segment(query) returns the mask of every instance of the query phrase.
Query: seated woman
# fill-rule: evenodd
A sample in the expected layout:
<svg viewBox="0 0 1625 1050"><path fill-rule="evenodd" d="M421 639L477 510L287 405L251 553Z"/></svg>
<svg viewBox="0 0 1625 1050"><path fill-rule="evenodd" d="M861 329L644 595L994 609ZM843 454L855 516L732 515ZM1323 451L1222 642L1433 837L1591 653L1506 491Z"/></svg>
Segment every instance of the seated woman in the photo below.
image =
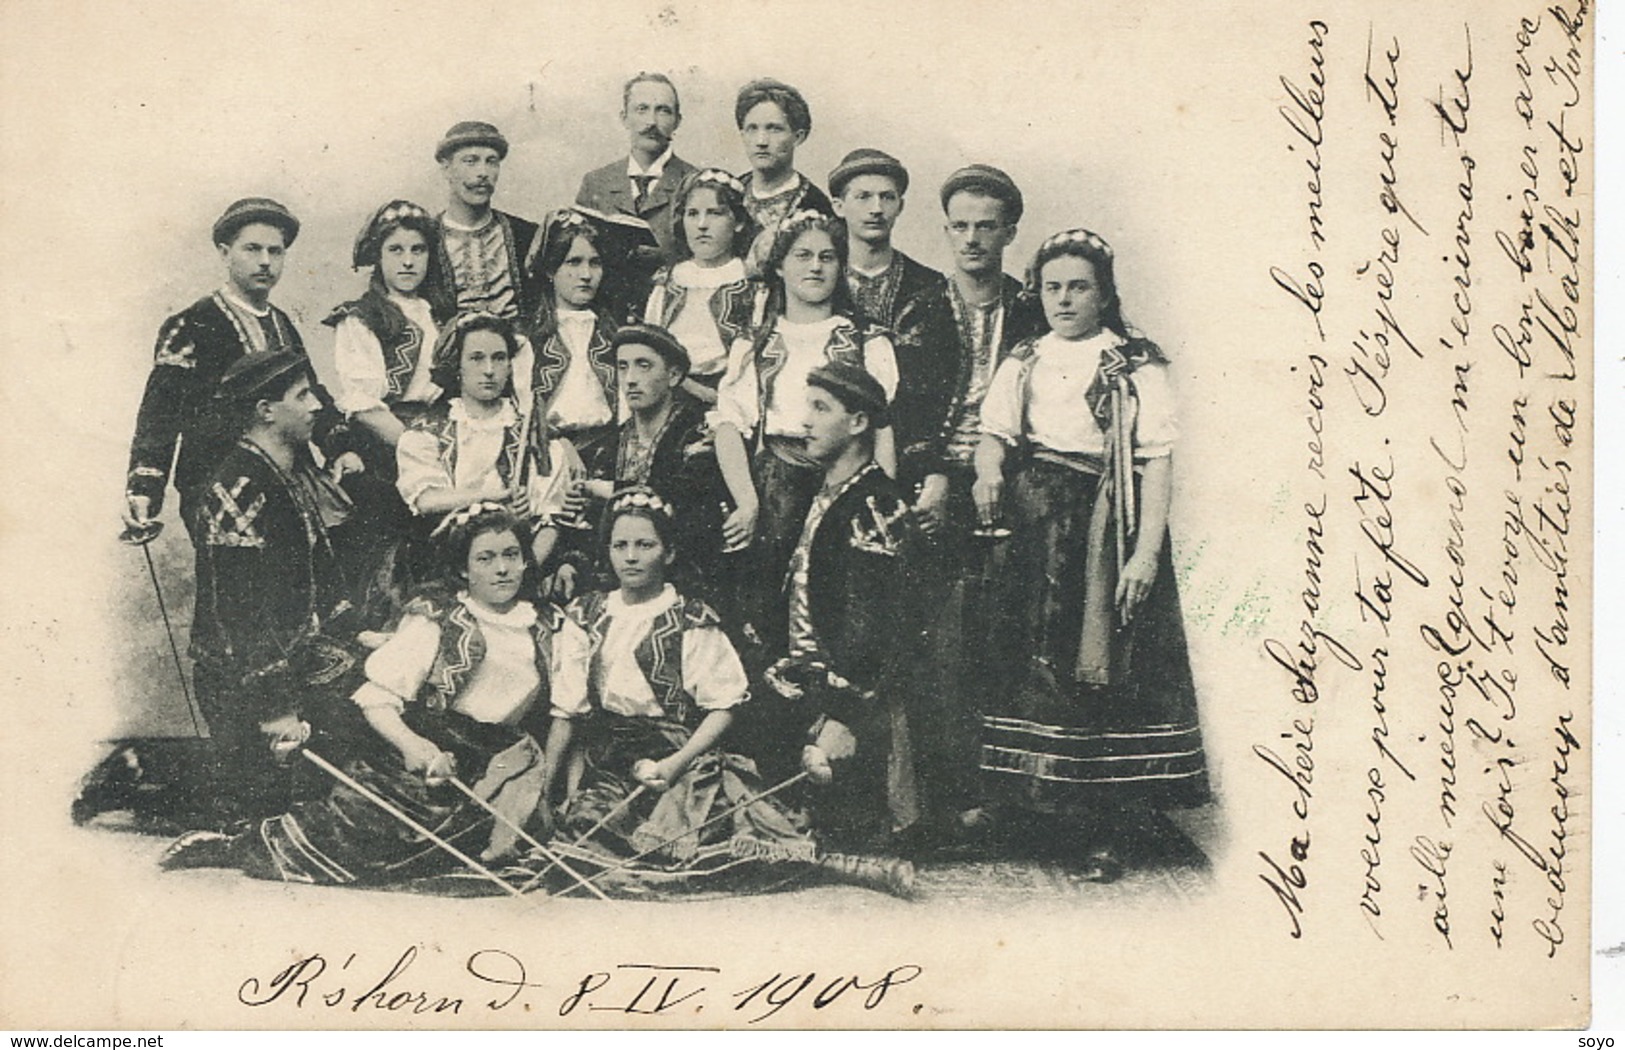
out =
<svg viewBox="0 0 1625 1050"><path fill-rule="evenodd" d="M584 475L582 464L570 442L556 435L539 446L532 438L513 393L513 362L519 346L513 324L491 313L460 314L443 334L435 350L432 379L448 396L401 434L397 447L398 491L415 516L431 521L481 502L502 502L535 533L531 551L536 565L546 567L559 537L557 519L578 512L583 500L572 494L572 485Z"/></svg>
<svg viewBox="0 0 1625 1050"><path fill-rule="evenodd" d="M528 565L526 529L508 509L479 502L453 515L442 542L445 576L440 589L413 600L397 631L365 661L367 681L353 695L366 724L344 738L320 736L306 746L333 751L320 757L341 769L326 794L232 834L189 832L174 843L160 861L163 868L237 867L257 877L327 884L396 882L459 867L455 856L378 805L379 798L460 851L490 862L514 851L516 834L448 782L454 777L520 828L533 818L547 779L543 750L529 731L540 722L555 726L586 711L586 637L554 605L537 606L518 597Z"/></svg>
<svg viewBox="0 0 1625 1050"><path fill-rule="evenodd" d="M716 614L704 603L684 598L665 579L675 556L672 507L648 488L630 488L616 494L605 517L606 542L619 589L576 599L568 613L585 631L590 649L589 693L594 713L583 731L586 770L560 821L567 839L611 857L604 885L675 885L690 890L711 888L762 872L741 871L743 861L789 863L817 867L840 878L903 895L909 893L914 871L906 861L819 852L802 819L760 783L751 761L716 749L748 695L745 671ZM642 867L617 868L616 859L641 854Z"/></svg>
<svg viewBox="0 0 1625 1050"><path fill-rule="evenodd" d="M718 463L735 505L724 524L724 539L731 548L757 540L756 573L762 591L751 604L761 612L772 604L823 473L805 453L808 375L816 367L839 360L863 367L881 383L888 400L895 396L899 376L892 344L882 333L861 333L853 320L843 275L848 242L844 224L817 211L800 211L789 216L774 233L767 263L772 281L765 322L750 337L735 341L713 416ZM893 476L896 464L891 428L877 433L874 458Z"/></svg>
<svg viewBox="0 0 1625 1050"><path fill-rule="evenodd" d="M645 323L667 329L683 346L691 364L681 389L703 402L714 405L733 342L746 336L756 308L758 286L748 279L743 256L748 247L750 217L744 206L744 185L725 170L710 168L690 174L679 187L674 203L674 241L681 261L658 272L644 310Z"/></svg>
<svg viewBox="0 0 1625 1050"><path fill-rule="evenodd" d="M1040 246L1028 276L1028 290L1040 298L1050 331L1018 344L998 367L984 402L973 495L984 527L1008 526L1009 539L995 547L989 564L992 680L1005 686L983 706L981 757L983 779L996 802L1049 816L1037 826L1042 837L1054 841L1055 815L1072 824L1088 877L1107 882L1121 873L1123 856L1154 821L1154 806L1205 802L1208 782L1168 537L1175 417L1166 356L1124 322L1108 244L1088 230L1053 235Z"/></svg>

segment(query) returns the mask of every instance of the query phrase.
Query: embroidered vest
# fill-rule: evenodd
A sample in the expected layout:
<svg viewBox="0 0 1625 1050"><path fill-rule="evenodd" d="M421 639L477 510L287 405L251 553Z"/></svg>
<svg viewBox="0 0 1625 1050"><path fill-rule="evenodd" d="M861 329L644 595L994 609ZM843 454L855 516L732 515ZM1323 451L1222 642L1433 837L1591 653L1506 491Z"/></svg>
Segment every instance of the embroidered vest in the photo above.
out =
<svg viewBox="0 0 1625 1050"><path fill-rule="evenodd" d="M681 598L654 618L649 631L635 648L633 655L667 717L689 726L697 708L683 685L682 648L684 630L691 628L720 627L720 616L701 600ZM610 616L605 592L594 592L579 600L571 611L589 637L592 664L591 681L598 681L602 647L607 634Z"/></svg>
<svg viewBox="0 0 1625 1050"><path fill-rule="evenodd" d="M549 404L570 362L570 352L555 324L551 323L537 334L533 389L536 415L545 419ZM594 325L587 350L588 361L601 385L612 411L618 408L618 387L615 356L611 340L613 330L607 319L600 315Z"/></svg>
<svg viewBox="0 0 1625 1050"><path fill-rule="evenodd" d="M405 612L434 620L441 628L439 645L428 675L417 699L434 712L447 710L466 686L471 675L486 656L486 644L478 622L464 603L454 600L444 601L420 595L407 603ZM538 606L536 622L531 627L540 682L536 705L545 706L550 703L550 677L553 636L562 624L562 613L553 605Z"/></svg>
<svg viewBox="0 0 1625 1050"><path fill-rule="evenodd" d="M505 487L510 488L516 484L528 451L545 467L548 447L544 441L539 450L527 447L524 419L505 426L501 450L495 467ZM413 424L415 428L428 431L436 438L438 457L449 477L455 478L459 448L456 436L456 422L451 418L449 401L436 406L432 411Z"/></svg>
<svg viewBox="0 0 1625 1050"><path fill-rule="evenodd" d="M785 345L774 324L759 329L752 350L758 369L758 406L759 432L765 434L768 408L776 381L786 362L787 354ZM843 362L865 368L865 357L863 345L869 333L859 333L856 327L849 319L841 318L841 322L832 329L823 349L823 363Z"/></svg>

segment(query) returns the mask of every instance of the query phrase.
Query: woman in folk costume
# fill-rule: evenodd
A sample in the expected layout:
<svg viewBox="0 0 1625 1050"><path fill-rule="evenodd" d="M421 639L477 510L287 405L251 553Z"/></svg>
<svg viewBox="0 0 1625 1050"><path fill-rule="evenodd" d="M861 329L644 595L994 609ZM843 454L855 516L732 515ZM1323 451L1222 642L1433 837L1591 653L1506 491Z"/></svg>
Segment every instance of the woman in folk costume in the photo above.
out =
<svg viewBox="0 0 1625 1050"><path fill-rule="evenodd" d="M690 359L690 370L680 389L709 405L716 403L718 386L726 368L730 347L761 319L756 316L759 286L749 279L743 257L749 246L750 217L744 205L744 184L724 170L708 168L690 174L679 187L674 203L674 242L680 261L657 272L644 312L645 322L666 329L682 344Z"/></svg>
<svg viewBox="0 0 1625 1050"><path fill-rule="evenodd" d="M305 745L312 757L308 773L327 782L327 792L231 834L191 832L177 840L161 859L164 868L238 867L257 877L322 884L393 883L461 868L448 846L487 863L516 851L516 831L534 818L548 778L543 749L534 736L586 711L586 637L554 605L535 605L519 596L529 562L527 529L506 507L476 503L451 517L440 548L445 574L439 586L412 600L396 632L366 659L366 681L353 694L363 722L344 738L319 736ZM466 797L454 778L503 815L506 823ZM434 838L408 826L404 814Z"/></svg>
<svg viewBox="0 0 1625 1050"><path fill-rule="evenodd" d="M786 877L808 874L813 866L843 879L906 895L914 874L907 862L821 853L807 831L804 818L788 809L760 780L751 761L717 748L748 695L746 673L714 610L702 602L683 597L666 579L675 558L673 508L662 496L643 486L617 492L605 516L605 543L619 589L578 598L567 613L584 630L589 646L588 690L594 712L581 731L586 768L561 820L562 838L583 849L577 859L614 870L625 858L639 863L604 873L603 885L648 890L664 887L693 891L761 883L763 863L796 866L776 873Z"/></svg>
<svg viewBox="0 0 1625 1050"><path fill-rule="evenodd" d="M571 488L585 473L571 442L556 436L539 445L530 439L531 432L515 398L512 370L520 346L512 323L488 312L459 314L445 329L435 350L431 378L447 395L401 435L397 448L398 491L412 512L426 523L437 523L446 515L483 502L502 502L533 531L532 554L537 566L547 566L559 536L558 522L580 512L582 501Z"/></svg>
<svg viewBox="0 0 1625 1050"><path fill-rule="evenodd" d="M1147 828L1154 806L1205 802L1207 784L1195 695L1173 572L1168 529L1175 416L1166 355L1123 321L1109 245L1088 230L1072 230L1054 235L1040 246L1028 275L1028 291L1041 301L1050 331L1019 344L998 368L984 403L973 494L983 526L1008 526L1009 538L995 545L990 564L993 657L1009 692L989 698L983 713L981 765L993 798L1030 810L1079 819L1087 843L1084 876L1105 881L1118 876L1135 827Z"/></svg>
<svg viewBox="0 0 1625 1050"><path fill-rule="evenodd" d="M534 372L527 378L533 400L525 406L534 433L569 438L593 478L613 476L619 406L613 337L617 324L602 295L610 256L609 236L587 216L567 207L548 216L532 263L541 284L541 303L531 325L530 337L534 350Z"/></svg>
<svg viewBox="0 0 1625 1050"><path fill-rule="evenodd" d="M822 478L822 469L805 454L808 375L820 365L840 360L864 368L880 382L888 398L895 396L899 376L891 340L878 331L861 331L854 321L843 275L848 245L843 223L813 210L792 213L773 233L766 265L771 278L764 323L734 343L713 416L718 462L735 506L723 525L726 543L737 548L756 540L761 608L774 600L804 519ZM878 433L874 456L888 474L895 475L896 463L891 428Z"/></svg>

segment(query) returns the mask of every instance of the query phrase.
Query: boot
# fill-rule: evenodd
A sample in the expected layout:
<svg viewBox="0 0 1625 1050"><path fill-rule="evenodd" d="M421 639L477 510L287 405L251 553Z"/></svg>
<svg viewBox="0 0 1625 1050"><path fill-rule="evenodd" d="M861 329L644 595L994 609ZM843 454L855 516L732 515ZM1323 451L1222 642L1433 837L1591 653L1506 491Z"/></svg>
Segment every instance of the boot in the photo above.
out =
<svg viewBox="0 0 1625 1050"><path fill-rule="evenodd" d="M206 830L193 830L182 834L165 851L159 859L159 867L164 870L173 870L214 867L237 867L233 854L234 836Z"/></svg>
<svg viewBox="0 0 1625 1050"><path fill-rule="evenodd" d="M915 869L912 862L905 859L845 853L825 853L818 858L818 866L841 881L874 889L905 899L912 899L915 891Z"/></svg>

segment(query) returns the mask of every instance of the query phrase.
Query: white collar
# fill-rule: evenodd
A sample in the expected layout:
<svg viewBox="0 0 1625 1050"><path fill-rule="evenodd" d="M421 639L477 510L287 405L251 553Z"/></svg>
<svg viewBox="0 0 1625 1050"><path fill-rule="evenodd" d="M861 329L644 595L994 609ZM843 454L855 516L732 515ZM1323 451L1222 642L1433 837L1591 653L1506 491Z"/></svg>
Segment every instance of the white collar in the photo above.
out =
<svg viewBox="0 0 1625 1050"><path fill-rule="evenodd" d="M468 426L475 429L500 429L517 423L518 419L517 411L511 398L503 398L499 411L494 416L487 418L477 418L469 415L462 396L450 399L448 410L449 417L456 424Z"/></svg>
<svg viewBox="0 0 1625 1050"><path fill-rule="evenodd" d="M259 318L263 318L271 315L271 308L269 303L262 309L255 307L239 296L229 283L220 290L220 294L230 305L244 313Z"/></svg>
<svg viewBox="0 0 1625 1050"><path fill-rule="evenodd" d="M737 257L732 257L716 267L702 267L691 259L681 261L672 268L672 279L678 285L691 288L717 288L746 279L745 261Z"/></svg>
<svg viewBox="0 0 1625 1050"><path fill-rule="evenodd" d="M490 209L484 221L474 225L464 225L450 218L449 213L443 212L438 217L440 222L443 226L459 232L468 233L479 232L484 230L494 223L496 214L494 209Z"/></svg>
<svg viewBox="0 0 1625 1050"><path fill-rule="evenodd" d="M1103 327L1100 332L1086 338L1075 340L1068 340L1051 331L1044 335L1040 349L1049 348L1068 353L1088 353L1097 355L1102 351L1125 344L1127 340L1113 330Z"/></svg>
<svg viewBox="0 0 1625 1050"><path fill-rule="evenodd" d="M528 601L521 600L506 612L499 612L474 600L466 590L458 594L458 601L480 622L513 629L528 629L537 622L537 612L535 606Z"/></svg>
<svg viewBox="0 0 1625 1050"><path fill-rule="evenodd" d="M640 169L634 156L628 155L627 174L629 178L634 178L647 176L658 179L663 175L664 169L673 155L673 145L668 144L666 150L645 169Z"/></svg>
<svg viewBox="0 0 1625 1050"><path fill-rule="evenodd" d="M633 605L626 602L621 590L617 589L607 596L606 606L611 616L628 616L642 618L652 618L677 603L678 596L673 585L667 582L659 595L649 601Z"/></svg>

